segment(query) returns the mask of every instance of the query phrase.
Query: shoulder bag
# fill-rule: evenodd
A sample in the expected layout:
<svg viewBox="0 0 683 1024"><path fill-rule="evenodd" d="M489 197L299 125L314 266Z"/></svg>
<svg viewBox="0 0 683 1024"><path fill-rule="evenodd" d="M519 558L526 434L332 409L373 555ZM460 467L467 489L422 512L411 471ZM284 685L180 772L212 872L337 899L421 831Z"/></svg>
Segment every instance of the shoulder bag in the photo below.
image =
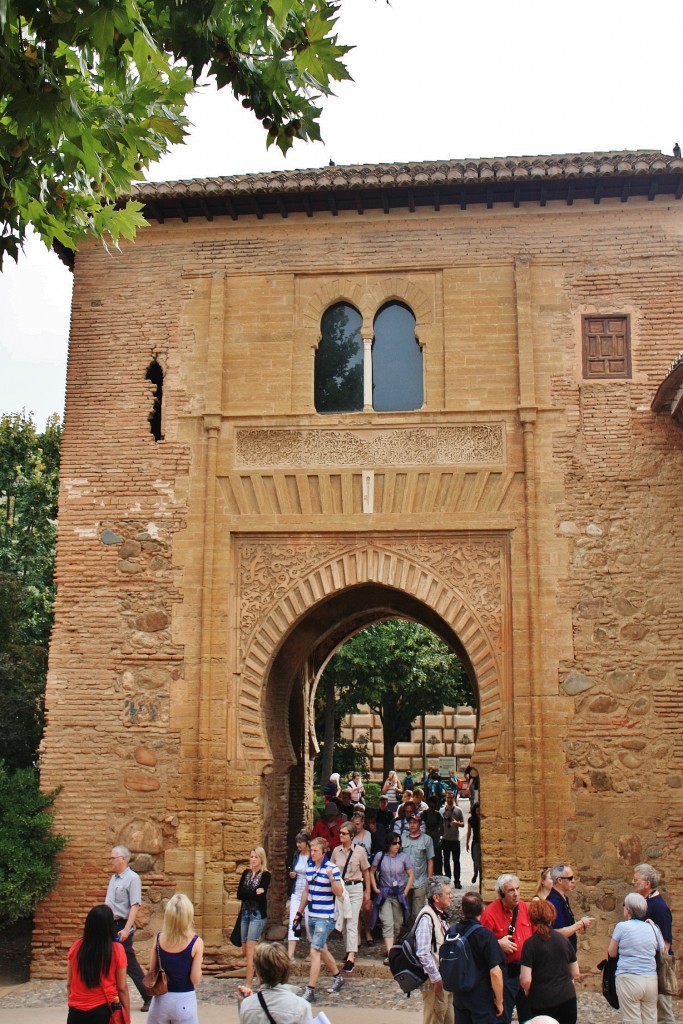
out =
<svg viewBox="0 0 683 1024"><path fill-rule="evenodd" d="M658 993L662 995L677 996L679 991L675 968L675 956L669 954L663 942L663 938L659 929L655 927L654 922L648 919L657 939L657 950L655 956L658 985Z"/></svg>
<svg viewBox="0 0 683 1024"><path fill-rule="evenodd" d="M268 1008L264 996L260 990L257 994L258 1000L263 1010L267 1017L270 1024L277 1024L277 1023L271 1014Z"/></svg>
<svg viewBox="0 0 683 1024"><path fill-rule="evenodd" d="M348 892L344 884L344 878L348 868L350 860L353 855L354 847L352 847L348 855L343 869L341 873L342 895L335 897L335 910L334 915L335 929L341 932L344 928L345 921L350 919L353 913Z"/></svg>
<svg viewBox="0 0 683 1024"><path fill-rule="evenodd" d="M161 965L159 938L159 934L157 934L156 941L156 946L157 960L156 967L148 972L142 979L142 983L150 997L162 995L168 992L168 981L167 976Z"/></svg>

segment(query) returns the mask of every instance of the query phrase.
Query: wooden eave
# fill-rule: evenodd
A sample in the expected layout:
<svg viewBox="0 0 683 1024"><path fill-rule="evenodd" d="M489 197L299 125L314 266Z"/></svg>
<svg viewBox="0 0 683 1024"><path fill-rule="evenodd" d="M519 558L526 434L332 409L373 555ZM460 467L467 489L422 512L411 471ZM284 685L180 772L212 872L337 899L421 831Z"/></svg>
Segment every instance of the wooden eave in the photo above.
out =
<svg viewBox="0 0 683 1024"><path fill-rule="evenodd" d="M683 428L683 354L674 363L671 369L659 386L651 404L652 410L656 412L667 412L678 426Z"/></svg>
<svg viewBox="0 0 683 1024"><path fill-rule="evenodd" d="M336 216L343 212L362 214L368 211L406 211L413 213L421 209L437 211L449 208L483 207L492 210L495 206L531 204L546 207L553 202L571 205L582 200L596 204L612 199L623 203L633 198L681 198L682 174L656 174L618 175L597 178L533 179L526 181L475 182L419 186L393 186L304 189L278 192L268 189L247 192L226 190L211 192L164 195L157 193L148 199L142 186L136 197L144 203L144 216L160 223L171 220L210 219L225 216L227 211L233 220L246 216L262 218L269 216L284 218L294 214Z"/></svg>

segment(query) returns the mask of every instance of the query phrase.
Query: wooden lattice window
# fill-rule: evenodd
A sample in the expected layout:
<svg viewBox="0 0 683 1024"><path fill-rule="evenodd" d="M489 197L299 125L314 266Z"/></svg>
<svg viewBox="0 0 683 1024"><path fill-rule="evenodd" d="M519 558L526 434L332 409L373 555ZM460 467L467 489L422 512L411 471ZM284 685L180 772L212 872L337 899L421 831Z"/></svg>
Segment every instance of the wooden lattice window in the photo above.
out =
<svg viewBox="0 0 683 1024"><path fill-rule="evenodd" d="M631 378L631 361L629 317L624 314L604 317L594 316L583 316L582 321L583 355L583 375L585 379L608 378Z"/></svg>

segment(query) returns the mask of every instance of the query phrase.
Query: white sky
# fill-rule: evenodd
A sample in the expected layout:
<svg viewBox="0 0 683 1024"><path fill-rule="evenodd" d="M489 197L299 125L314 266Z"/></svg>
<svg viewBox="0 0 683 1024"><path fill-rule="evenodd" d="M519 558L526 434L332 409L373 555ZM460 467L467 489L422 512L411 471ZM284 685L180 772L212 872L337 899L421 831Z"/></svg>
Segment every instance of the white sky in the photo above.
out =
<svg viewBox="0 0 683 1024"><path fill-rule="evenodd" d="M579 0L563 5L542 0L487 0L474 4L456 0L362 0L344 0L339 26L340 41L356 44L347 61L355 82L339 84L336 97L325 100L322 127L325 145L296 143L286 160L274 148L266 151L264 129L225 91L220 95L208 89L192 100L189 113L195 127L186 145L175 148L150 174L156 180L232 174L274 169L352 163L563 153L617 149L660 149L670 154L675 141L683 142L681 114L681 49L683 10L680 0L623 1L616 5L605 0ZM49 413L63 411L71 276L55 256L34 240L17 267L7 261L0 277L0 412L33 411L40 427Z"/></svg>

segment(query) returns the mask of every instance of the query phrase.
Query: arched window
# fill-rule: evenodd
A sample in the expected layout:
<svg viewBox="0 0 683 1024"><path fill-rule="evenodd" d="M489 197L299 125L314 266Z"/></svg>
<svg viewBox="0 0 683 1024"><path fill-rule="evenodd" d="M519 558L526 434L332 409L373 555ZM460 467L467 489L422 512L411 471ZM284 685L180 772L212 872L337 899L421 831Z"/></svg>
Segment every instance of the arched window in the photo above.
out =
<svg viewBox="0 0 683 1024"><path fill-rule="evenodd" d="M156 387L154 394L154 400L152 409L148 417L150 425L150 431L153 435L156 441L163 440L162 427L162 415L163 381L164 377L163 370L155 358L148 366L145 379L152 382Z"/></svg>
<svg viewBox="0 0 683 1024"><path fill-rule="evenodd" d="M363 345L361 335L362 316L354 307L346 303L339 303L326 310L321 321L321 340L315 354L314 381L314 397L316 410L320 413L351 412L363 410Z"/></svg>
<svg viewBox="0 0 683 1024"><path fill-rule="evenodd" d="M415 316L409 308L400 302L390 302L381 308L374 319L374 337L372 350L373 407L377 411L402 411L420 409L424 400L422 351L416 337L415 328L416 323Z"/></svg>

